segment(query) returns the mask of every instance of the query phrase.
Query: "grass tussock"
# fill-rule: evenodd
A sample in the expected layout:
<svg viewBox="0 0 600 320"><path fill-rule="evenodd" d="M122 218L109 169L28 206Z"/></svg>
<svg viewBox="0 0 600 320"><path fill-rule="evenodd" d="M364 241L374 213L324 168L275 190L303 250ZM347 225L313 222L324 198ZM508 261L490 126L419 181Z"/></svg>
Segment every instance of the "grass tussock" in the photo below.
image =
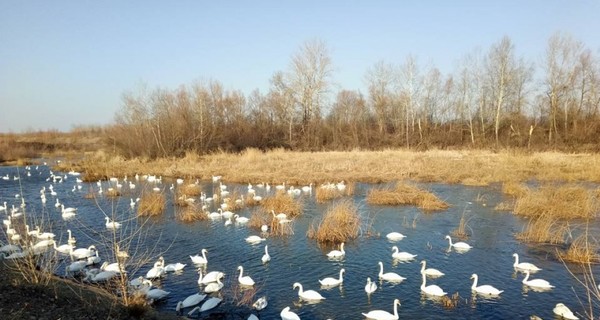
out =
<svg viewBox="0 0 600 320"><path fill-rule="evenodd" d="M459 226L454 230L451 232L453 236L460 238L462 240L468 239L469 235L467 232L467 227L471 228L468 225L468 220L471 220L465 218L465 213L464 211L459 222Z"/></svg>
<svg viewBox="0 0 600 320"><path fill-rule="evenodd" d="M421 189L413 185L399 182L394 188L380 188L371 189L367 194L367 203L377 205L414 205L426 211L445 210L450 206L440 199L434 194L426 190Z"/></svg>
<svg viewBox="0 0 600 320"><path fill-rule="evenodd" d="M196 184L192 183L193 184L189 184L179 187L178 190L178 194L187 196L188 197L195 197L201 195L202 190L200 186Z"/></svg>
<svg viewBox="0 0 600 320"><path fill-rule="evenodd" d="M323 203L334 199L339 198L346 196L353 195L355 188L355 183L353 182L346 183L342 182L334 184L330 183L326 183L321 185L316 188L315 194L315 198L318 203Z"/></svg>
<svg viewBox="0 0 600 320"><path fill-rule="evenodd" d="M572 242L567 250L563 252L557 252L559 258L565 261L583 264L600 263L600 257L597 252L600 248L597 243L592 242L588 234L583 234Z"/></svg>
<svg viewBox="0 0 600 320"><path fill-rule="evenodd" d="M245 202L242 196L236 191L235 191L226 198L222 199L225 201L223 201L227 206L227 210L232 211L236 211L240 210L245 207Z"/></svg>
<svg viewBox="0 0 600 320"><path fill-rule="evenodd" d="M357 237L359 232L360 224L360 218L357 207L349 200L345 200L332 205L325 213L322 219L318 225L312 224L307 233L307 236L320 242L324 242L339 243L348 241Z"/></svg>
<svg viewBox="0 0 600 320"><path fill-rule="evenodd" d="M165 196L161 193L147 193L142 196L139 203L138 210L138 216L155 216L159 215L163 213L165 208L166 202Z"/></svg>
<svg viewBox="0 0 600 320"><path fill-rule="evenodd" d="M118 189L112 188L108 188L105 194L108 197L118 197L122 195L120 191Z"/></svg>
<svg viewBox="0 0 600 320"><path fill-rule="evenodd" d="M565 242L565 235L569 232L569 228L567 224L557 220L553 217L548 215L531 218L522 231L514 236L521 241L535 243L540 243L561 244Z"/></svg>
<svg viewBox="0 0 600 320"><path fill-rule="evenodd" d="M499 203L494 207L494 210L499 211L512 211L514 208L514 201L503 201Z"/></svg>
<svg viewBox="0 0 600 320"><path fill-rule="evenodd" d="M197 205L193 204L194 205L189 205L179 211L177 215L177 219L185 223L192 223L197 221L201 221L208 220L208 217L206 213L200 209L199 209Z"/></svg>
<svg viewBox="0 0 600 320"><path fill-rule="evenodd" d="M277 214L281 213L285 213L289 219L297 216L301 214L303 209L302 203L294 198L290 195L284 192L278 192L273 196L268 197L262 200L261 206L264 210L270 214L272 210Z"/></svg>
<svg viewBox="0 0 600 320"><path fill-rule="evenodd" d="M272 215L271 211L267 211L263 208L257 208L252 214L248 223L248 226L253 229L260 230L263 225L266 225L268 228L269 235L274 236L287 236L293 234L293 221L283 222L276 218Z"/></svg>
<svg viewBox="0 0 600 320"><path fill-rule="evenodd" d="M562 186L545 186L535 190L530 190L525 194L517 199L514 209L515 214L532 217L538 217L543 215L550 216L556 219L593 218L597 215L599 204L597 193L593 191L578 185L564 185Z"/></svg>
<svg viewBox="0 0 600 320"><path fill-rule="evenodd" d="M507 195L512 196L516 198L522 197L526 195L530 192L530 190L525 184L517 182L511 181L509 182L504 182L502 186L502 192Z"/></svg>

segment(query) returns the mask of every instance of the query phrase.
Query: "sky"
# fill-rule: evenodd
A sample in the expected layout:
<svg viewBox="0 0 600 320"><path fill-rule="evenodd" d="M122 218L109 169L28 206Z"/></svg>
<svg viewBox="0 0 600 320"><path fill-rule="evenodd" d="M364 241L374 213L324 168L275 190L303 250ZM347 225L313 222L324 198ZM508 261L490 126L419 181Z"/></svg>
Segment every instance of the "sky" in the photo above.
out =
<svg viewBox="0 0 600 320"><path fill-rule="evenodd" d="M600 53L600 0L574 1L541 0L465 1L345 1L341 0L275 1L32 1L0 0L0 132L22 132L34 130L54 130L67 131L78 125L104 125L113 122L115 113L120 109L123 93L145 86L149 88L175 88L198 81L218 80L228 89L242 90L246 95L256 88L266 94L272 73L288 68L291 58L305 41L320 39L328 45L334 68L333 78L337 89L360 90L365 93L364 73L379 60L401 65L410 54L416 58L420 68L433 65L445 74L452 73L462 58L477 49L485 51L506 35L513 41L517 55L539 64L543 58L548 38L556 32L563 32L582 42L596 54Z"/></svg>

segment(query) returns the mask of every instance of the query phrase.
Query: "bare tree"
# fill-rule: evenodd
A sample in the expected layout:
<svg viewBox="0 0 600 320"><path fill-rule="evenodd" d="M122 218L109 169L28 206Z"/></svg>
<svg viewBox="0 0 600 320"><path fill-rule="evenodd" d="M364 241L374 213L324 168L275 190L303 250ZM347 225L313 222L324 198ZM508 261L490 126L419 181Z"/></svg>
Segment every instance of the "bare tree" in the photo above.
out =
<svg viewBox="0 0 600 320"><path fill-rule="evenodd" d="M366 82L368 87L370 103L377 120L378 127L380 135L383 135L386 131L387 124L389 120L389 113L391 110L392 95L395 76L393 66L382 61L378 61L374 66L367 70L365 77Z"/></svg>
<svg viewBox="0 0 600 320"><path fill-rule="evenodd" d="M510 91L509 88L513 79L513 71L515 67L514 54L514 47L510 39L505 36L496 44L492 46L487 58L486 68L488 79L488 85L494 101L495 113L494 128L496 145L499 145L499 132L501 113Z"/></svg>

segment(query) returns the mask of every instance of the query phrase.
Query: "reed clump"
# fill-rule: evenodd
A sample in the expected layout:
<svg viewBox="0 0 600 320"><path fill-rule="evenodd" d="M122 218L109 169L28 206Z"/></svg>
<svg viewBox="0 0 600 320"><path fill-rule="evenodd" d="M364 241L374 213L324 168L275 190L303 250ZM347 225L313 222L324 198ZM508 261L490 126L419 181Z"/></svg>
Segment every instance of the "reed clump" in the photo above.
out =
<svg viewBox="0 0 600 320"><path fill-rule="evenodd" d="M195 204L191 204L180 210L177 215L177 219L185 223L192 223L197 221L201 221L208 220L208 215L203 211Z"/></svg>
<svg viewBox="0 0 600 320"><path fill-rule="evenodd" d="M163 213L165 208L166 202L165 196L161 193L147 193L143 194L139 202L138 211L138 216L155 216L159 215Z"/></svg>
<svg viewBox="0 0 600 320"><path fill-rule="evenodd" d="M319 242L326 242L339 243L348 241L357 237L360 229L360 216L357 208L350 199L334 203L325 213L322 219L317 226L313 223L308 230L307 235L309 238L317 240Z"/></svg>
<svg viewBox="0 0 600 320"><path fill-rule="evenodd" d="M459 226L454 230L452 231L452 235L461 239L462 240L468 239L469 235L466 230L468 226L468 219L465 218L465 213L464 211L459 222Z"/></svg>
<svg viewBox="0 0 600 320"><path fill-rule="evenodd" d="M239 194L240 193L236 191L228 197L223 199L225 201L223 201L227 206L227 210L231 211L235 211L239 210L243 208L245 204L243 197Z"/></svg>
<svg viewBox="0 0 600 320"><path fill-rule="evenodd" d="M502 186L502 191L504 194L512 196L516 198L522 197L526 195L530 192L530 190L525 184L513 181L509 181L511 182L504 182Z"/></svg>
<svg viewBox="0 0 600 320"><path fill-rule="evenodd" d="M117 197L121 196L121 191L117 189L113 188L108 188L105 194L108 197Z"/></svg>
<svg viewBox="0 0 600 320"><path fill-rule="evenodd" d="M494 210L499 211L512 211L514 207L514 201L503 201L499 203L494 207Z"/></svg>
<svg viewBox="0 0 600 320"><path fill-rule="evenodd" d="M257 230L261 230L262 226L265 225L267 226L269 231L269 235L274 236L285 236L293 234L293 221L289 219L280 220L275 217L272 213L272 211L268 211L260 207L253 211L253 212L248 223L249 227Z"/></svg>
<svg viewBox="0 0 600 320"><path fill-rule="evenodd" d="M175 198L174 200L174 204L177 206L182 207L186 207L195 202L196 201L192 198L188 198L186 195L178 193Z"/></svg>
<svg viewBox="0 0 600 320"><path fill-rule="evenodd" d="M597 252L600 248L597 243L593 243L588 234L582 234L570 244L568 249L563 252L557 252L559 258L565 261L583 264L600 263L600 257Z"/></svg>
<svg viewBox="0 0 600 320"><path fill-rule="evenodd" d="M570 185L557 186L551 185L542 187L536 190L530 190L516 200L514 211L515 214L532 217L538 217L544 215L550 216L556 219L593 218L597 215L599 204L597 193L579 185L568 184Z"/></svg>
<svg viewBox="0 0 600 320"><path fill-rule="evenodd" d="M323 203L333 199L340 198L346 196L353 195L355 188L355 182L350 182L346 183L342 181L342 182L334 184L335 183L326 183L321 185L316 188L315 194L315 198L318 203Z"/></svg>
<svg viewBox="0 0 600 320"><path fill-rule="evenodd" d="M379 188L371 189L367 194L367 203L377 205L414 205L426 211L445 210L450 206L440 199L434 194L426 190L421 189L408 183L398 182L394 188Z"/></svg>
<svg viewBox="0 0 600 320"><path fill-rule="evenodd" d="M271 214L271 211L273 211L277 214L281 213L285 213L289 219L297 216L301 214L303 209L302 203L288 194L284 192L278 192L273 196L268 197L262 200L261 206L263 210Z"/></svg>
<svg viewBox="0 0 600 320"><path fill-rule="evenodd" d="M541 216L531 218L522 232L516 234L515 236L518 240L526 242L539 243L561 244L565 242L565 235L569 230L568 225L556 219L550 215L543 215Z"/></svg>
<svg viewBox="0 0 600 320"><path fill-rule="evenodd" d="M192 183L193 184L189 184L179 187L178 190L178 194L184 195L188 197L195 197L201 195L202 190L200 186L196 184Z"/></svg>

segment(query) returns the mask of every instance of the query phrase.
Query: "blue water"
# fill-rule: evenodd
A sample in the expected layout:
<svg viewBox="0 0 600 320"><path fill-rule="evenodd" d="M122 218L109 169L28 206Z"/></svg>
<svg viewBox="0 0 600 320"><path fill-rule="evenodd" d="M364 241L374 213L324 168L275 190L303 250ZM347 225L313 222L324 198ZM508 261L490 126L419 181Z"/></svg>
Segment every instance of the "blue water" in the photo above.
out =
<svg viewBox="0 0 600 320"><path fill-rule="evenodd" d="M578 300L586 301L583 288L569 272L568 267L578 276L582 275L577 265L565 265L555 258L555 247L523 244L515 240L514 233L521 231L526 221L508 212L493 211L493 206L503 200L499 186L469 187L460 185L422 184L451 205L448 210L427 214L411 206L391 207L368 205L365 200L366 192L375 185L358 184L353 199L365 221L358 239L345 243L346 257L340 261L329 261L325 255L334 246L322 246L306 237L309 225L323 214L332 203L316 204L312 195L304 195L299 198L304 204L304 213L293 221L294 234L284 238L270 237L260 245L250 245L243 240L250 235L259 235L260 231L237 225L225 226L224 220L199 222L187 224L176 221L170 180L159 185L168 199L167 210L161 217L145 220L135 218L135 213L129 206L130 198L137 198L141 192L152 192L142 181L135 181L137 188L130 191L124 183L124 196L111 199L97 193L97 183L82 183L83 189L72 191L76 178L69 175L63 183L53 183L57 196L65 206L78 208L78 217L65 221L54 206L55 198L49 194L49 167L33 165L28 177L24 167L0 167L0 176L10 175L10 180L0 180L0 203L19 206L22 200L14 196L21 193L26 201L26 214L30 225L42 224L44 231L56 232L60 244L66 243L68 228L77 239L77 248L98 245L102 259L114 263L104 246L103 238L113 236L105 227L105 214L125 224L118 235L124 239L143 222L142 231L129 238L132 244L128 251L133 260L150 256L150 260L139 268L127 267L131 276L145 275L160 254L167 263L181 262L188 264L181 274L168 274L155 284L170 293L167 299L154 305L160 311L173 312L177 302L198 291L197 272L189 257L207 248L209 264L205 270L225 272L224 287L218 295L225 301L211 313L227 313L245 319L252 311L248 305L239 305L243 292L237 288L237 266L242 265L245 273L256 281L254 300L266 294L269 305L257 315L265 319L278 319L280 311L287 306L305 319L360 319L363 313L377 309L393 312L393 299L400 298L399 318L441 319L524 319L534 314L544 318L553 318L552 309L556 303L562 302L581 315L585 310ZM426 282L438 285L451 295L457 292L460 297L456 307L446 308L438 301L426 298L420 292L421 279L419 261L427 259L427 266L441 270L446 276ZM513 270L513 253L519 253L521 261L532 262L543 269L531 277L549 280L556 288L546 292L534 292L521 284L524 275ZM475 248L463 254L448 250L448 242L443 238L457 227L464 211L468 220L470 238L465 241ZM470 275L475 273L479 276L479 285L488 284L505 291L498 298L487 298L472 295ZM317 290L327 299L321 302L310 304L300 301L292 285L299 281L306 290ZM408 279L398 284L377 281L378 261L383 261L384 272L395 272ZM346 269L343 285L332 289L321 289L318 279L338 276L340 268ZM395 263L390 256L392 245L419 256L410 263ZM369 297L364 291L367 276L378 283L379 289ZM384 236L393 230L407 235L402 241L390 242ZM266 243L272 259L267 265L261 262ZM43 206L38 195L42 186L46 186L47 203ZM212 182L203 181L202 188L210 196L214 188ZM228 184L230 190L246 191L246 186ZM241 216L251 217L252 207L238 212ZM84 199L87 192L95 193L96 199ZM60 275L67 260L55 270ZM105 180L102 184L105 191L110 186ZM265 191L257 188L259 195L266 196ZM21 180L12 180L20 172ZM598 223L594 221L593 229L598 230Z"/></svg>

